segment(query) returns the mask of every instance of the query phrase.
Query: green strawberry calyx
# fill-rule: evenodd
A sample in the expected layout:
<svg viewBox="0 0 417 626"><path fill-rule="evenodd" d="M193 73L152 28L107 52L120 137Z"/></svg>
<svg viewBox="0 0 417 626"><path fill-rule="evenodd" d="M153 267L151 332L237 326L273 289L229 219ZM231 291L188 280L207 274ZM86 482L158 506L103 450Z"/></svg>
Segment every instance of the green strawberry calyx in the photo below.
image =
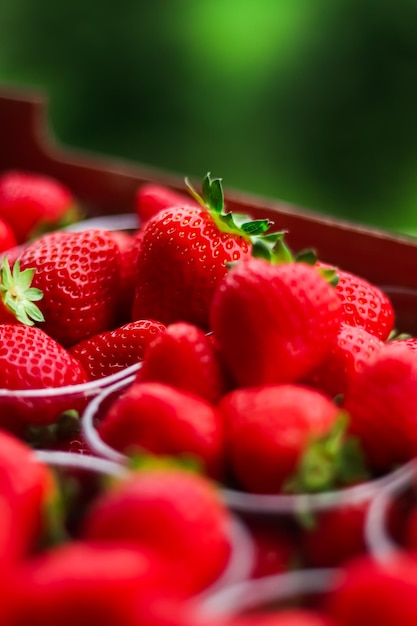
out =
<svg viewBox="0 0 417 626"><path fill-rule="evenodd" d="M317 256L313 250L305 249L294 255L285 242L286 231L276 231L270 232L270 228L274 223L268 219L252 220L249 215L226 211L222 182L221 178L212 178L210 173L207 173L202 182L202 191L201 195L195 190L188 178L185 178L185 184L190 194L203 209L209 212L220 230L240 235L250 240L252 244L252 256L278 264L293 262L303 262L310 265L315 265L317 261ZM331 267L318 267L319 273L330 283L335 286L338 280L336 269ZM229 268L233 267L234 263L227 263Z"/></svg>
<svg viewBox="0 0 417 626"><path fill-rule="evenodd" d="M282 239L285 233L283 232L271 233L267 232L273 223L268 219L262 219L252 220L248 215L226 211L222 183L222 179L218 178L212 178L210 173L207 173L202 182L202 194L200 195L193 187L188 178L185 179L185 183L188 190L191 195L200 205L204 210L209 212L220 230L234 234L238 234L250 240L254 249L258 247L263 250L267 250L271 248L278 239Z"/></svg>
<svg viewBox="0 0 417 626"><path fill-rule="evenodd" d="M129 469L137 472L161 470L179 470L186 471L200 475L203 471L202 465L199 459L193 455L182 454L180 455L159 455L153 454L147 451L136 448L129 456L128 465Z"/></svg>
<svg viewBox="0 0 417 626"><path fill-rule="evenodd" d="M294 493L319 493L369 480L369 476L358 440L354 437L345 435L348 423L348 416L346 412L340 411L329 433L321 437L314 438L310 441L300 459L298 467L294 475L286 482L285 491Z"/></svg>
<svg viewBox="0 0 417 626"><path fill-rule="evenodd" d="M19 260L15 262L12 270L11 270L6 254L2 260L0 271L0 293L3 304L7 310L15 316L16 320L24 324L31 326L36 322L44 322L44 317L41 311L35 302L41 300L43 296L43 292L39 289L30 286L31 285L35 270L31 268L21 271Z"/></svg>

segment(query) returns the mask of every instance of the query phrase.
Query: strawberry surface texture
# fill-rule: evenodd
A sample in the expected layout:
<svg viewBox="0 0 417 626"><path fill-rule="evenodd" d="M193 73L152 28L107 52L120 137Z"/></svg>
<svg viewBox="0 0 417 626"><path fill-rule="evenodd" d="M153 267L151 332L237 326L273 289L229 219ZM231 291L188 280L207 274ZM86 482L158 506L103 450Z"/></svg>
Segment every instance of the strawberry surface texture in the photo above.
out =
<svg viewBox="0 0 417 626"><path fill-rule="evenodd" d="M111 233L104 230L95 229L74 233L61 231L45 235L26 247L19 256L20 268L36 268L32 285L44 292L40 306L45 320L42 329L63 345L69 347L88 337L110 329L114 326L117 304L115 293L120 270L120 251Z"/></svg>

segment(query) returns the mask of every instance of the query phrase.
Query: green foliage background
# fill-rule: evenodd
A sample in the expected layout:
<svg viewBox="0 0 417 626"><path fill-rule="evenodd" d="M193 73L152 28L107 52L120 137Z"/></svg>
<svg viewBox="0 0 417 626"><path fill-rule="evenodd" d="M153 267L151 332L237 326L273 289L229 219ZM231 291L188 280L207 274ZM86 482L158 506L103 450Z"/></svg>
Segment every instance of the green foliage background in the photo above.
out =
<svg viewBox="0 0 417 626"><path fill-rule="evenodd" d="M121 0L112 4L74 0L70 4L48 0L4 0L0 5L0 83L40 87L48 94L52 125L58 138L66 144L142 162L200 178L209 170L228 186L292 202L317 211L400 231L417 232L417 0L157 0L147 1Z"/></svg>

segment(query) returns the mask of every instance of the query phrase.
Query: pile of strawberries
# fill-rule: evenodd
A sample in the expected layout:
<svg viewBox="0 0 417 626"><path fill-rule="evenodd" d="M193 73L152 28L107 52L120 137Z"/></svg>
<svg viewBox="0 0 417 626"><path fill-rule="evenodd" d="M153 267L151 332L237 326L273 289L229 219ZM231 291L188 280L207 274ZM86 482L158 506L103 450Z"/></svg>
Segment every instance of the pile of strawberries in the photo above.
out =
<svg viewBox="0 0 417 626"><path fill-rule="evenodd" d="M0 281L0 560L2 564L0 626L92 624L115 626L239 626L252 625L361 626L369 623L406 625L417 623L417 558L407 542L381 564L365 541L365 526L375 494L388 487L397 469L412 463L417 454L417 338L399 336L392 304L382 289L360 277L322 262L312 251L292 252L270 222L227 212L220 179L205 176L200 194L186 181L189 197L149 183L138 190L135 209L141 223L136 233L92 228L72 232L61 227L81 214L70 193L57 182L22 172L6 172L0 179L0 216L15 235L3 248ZM332 575L320 594L300 593L278 606L262 604L240 612L237 591L234 609L220 610L225 585L240 584L248 591L275 577L277 586L289 573L324 572L330 567ZM115 453L116 463L100 458L84 433L93 381L99 402L94 424L98 437ZM251 556L231 578L223 578L240 552ZM397 506L390 521L394 530L403 526L405 511ZM109 395L112 374L126 372L125 383Z"/></svg>

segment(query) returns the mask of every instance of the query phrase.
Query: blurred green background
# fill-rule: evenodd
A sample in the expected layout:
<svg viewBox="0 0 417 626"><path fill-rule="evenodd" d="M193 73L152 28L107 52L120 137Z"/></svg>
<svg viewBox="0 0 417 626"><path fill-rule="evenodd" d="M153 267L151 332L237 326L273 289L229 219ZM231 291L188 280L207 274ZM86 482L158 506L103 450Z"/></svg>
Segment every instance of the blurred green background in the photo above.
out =
<svg viewBox="0 0 417 626"><path fill-rule="evenodd" d="M120 0L111 7L96 0L63 2L48 0L3 0L0 6L0 84L41 87L48 96L51 123L58 139L66 144L121 157L200 178L208 171L223 178L226 186L285 200L316 211L399 231L417 233L417 0L146 0Z"/></svg>

